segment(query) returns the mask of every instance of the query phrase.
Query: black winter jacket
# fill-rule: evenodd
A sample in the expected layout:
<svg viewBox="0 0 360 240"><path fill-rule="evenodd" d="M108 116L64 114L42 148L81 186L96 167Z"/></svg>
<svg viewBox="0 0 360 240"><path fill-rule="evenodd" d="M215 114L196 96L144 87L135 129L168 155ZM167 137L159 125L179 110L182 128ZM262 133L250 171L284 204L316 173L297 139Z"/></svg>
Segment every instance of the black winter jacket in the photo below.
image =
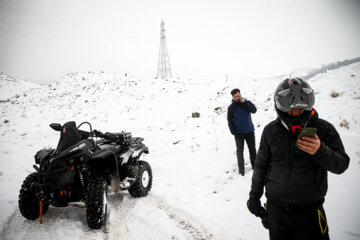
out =
<svg viewBox="0 0 360 240"><path fill-rule="evenodd" d="M258 153L255 162L255 167L252 179L251 194L260 198L263 193L263 189L265 185L267 198L281 207L288 209L309 205L318 202L323 201L327 191L327 171L338 174L343 173L348 167L350 159L345 152L340 136L332 124L322 119L318 118L318 113L314 114L306 127L313 127L317 128L317 134L322 143L320 148L317 153L312 156L296 147L296 136L284 127L278 119L270 123L264 128Z"/></svg>

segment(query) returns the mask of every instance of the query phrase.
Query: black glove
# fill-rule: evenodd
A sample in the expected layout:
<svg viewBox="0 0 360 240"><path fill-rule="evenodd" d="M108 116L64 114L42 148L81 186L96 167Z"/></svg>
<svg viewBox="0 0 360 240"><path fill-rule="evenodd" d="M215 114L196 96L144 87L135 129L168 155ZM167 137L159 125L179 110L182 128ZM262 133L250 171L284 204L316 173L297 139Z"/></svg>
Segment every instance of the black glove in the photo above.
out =
<svg viewBox="0 0 360 240"><path fill-rule="evenodd" d="M261 204L259 194L250 193L250 197L248 201L247 202L247 206L250 212L256 216L262 218L267 217L267 213L265 208L261 206Z"/></svg>
<svg viewBox="0 0 360 240"><path fill-rule="evenodd" d="M257 193L250 192L250 197L248 201L247 200L247 205L250 212L256 216L261 218L261 221L264 227L264 228L268 229L268 223L267 212L265 208L261 206L261 204L260 200L261 194Z"/></svg>

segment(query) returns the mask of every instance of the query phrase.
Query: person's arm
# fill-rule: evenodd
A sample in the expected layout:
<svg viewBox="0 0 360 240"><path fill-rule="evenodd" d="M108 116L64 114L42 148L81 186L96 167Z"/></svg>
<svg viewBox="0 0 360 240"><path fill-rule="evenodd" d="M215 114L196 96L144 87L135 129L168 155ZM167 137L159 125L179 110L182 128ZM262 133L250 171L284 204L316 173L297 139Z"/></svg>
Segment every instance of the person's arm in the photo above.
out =
<svg viewBox="0 0 360 240"><path fill-rule="evenodd" d="M228 107L227 118L229 129L232 135L236 134L235 133L234 119L233 118L234 109L233 105L231 105Z"/></svg>
<svg viewBox="0 0 360 240"><path fill-rule="evenodd" d="M250 195L252 195L260 199L262 195L264 190L265 180L268 170L269 166L270 154L269 146L266 142L266 127L262 133L260 145L255 161L254 172L253 171L251 190Z"/></svg>
<svg viewBox="0 0 360 240"><path fill-rule="evenodd" d="M256 157L255 162L254 173L253 171L251 190L249 194L249 199L247 202L247 206L250 212L256 216L261 218L263 224L265 228L268 228L267 219L267 213L265 208L261 206L261 202L260 199L263 194L266 176L269 168L269 164L270 156L269 148L265 140L266 132L266 128L265 128L262 135L259 150Z"/></svg>
<svg viewBox="0 0 360 240"><path fill-rule="evenodd" d="M252 113L256 113L257 110L254 104L250 101L249 100L245 100L242 104L244 108L248 110L248 111Z"/></svg>
<svg viewBox="0 0 360 240"><path fill-rule="evenodd" d="M319 150L313 155L313 159L321 166L325 169L331 172L336 174L340 174L344 172L348 168L350 159L346 153L342 142L340 137L338 133L331 123L330 125L329 123L328 132L321 141L321 146Z"/></svg>

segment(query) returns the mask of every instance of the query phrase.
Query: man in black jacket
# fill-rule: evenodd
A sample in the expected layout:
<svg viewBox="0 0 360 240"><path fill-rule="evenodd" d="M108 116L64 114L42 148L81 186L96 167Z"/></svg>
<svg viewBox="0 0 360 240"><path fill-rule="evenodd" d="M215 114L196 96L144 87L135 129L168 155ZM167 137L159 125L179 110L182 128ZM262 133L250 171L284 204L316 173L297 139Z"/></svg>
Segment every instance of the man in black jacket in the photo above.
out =
<svg viewBox="0 0 360 240"><path fill-rule="evenodd" d="M309 84L298 78L283 80L276 89L274 97L276 110L278 118L266 126L263 131L252 179L250 197L247 203L249 211L262 218L268 227L271 240L290 239L329 239L329 231L323 205L327 189L327 171L341 175L349 166L349 158L345 152L341 139L333 125L318 117L318 113L313 109L315 95ZM296 143L298 135L303 127L316 127L317 131L313 138L303 137ZM260 200L265 186L267 200L266 209L261 206Z"/></svg>
<svg viewBox="0 0 360 240"><path fill-rule="evenodd" d="M254 128L251 117L251 113L256 113L256 108L252 102L242 97L239 89L234 89L231 91L232 99L233 97L232 104L228 108L228 112L227 117L229 129L232 135L234 135L237 149L237 158L238 162L239 172L242 176L245 174L244 167L244 159L243 155L244 145L244 139L248 145L250 156L250 161L253 168L256 155L255 136L254 132Z"/></svg>

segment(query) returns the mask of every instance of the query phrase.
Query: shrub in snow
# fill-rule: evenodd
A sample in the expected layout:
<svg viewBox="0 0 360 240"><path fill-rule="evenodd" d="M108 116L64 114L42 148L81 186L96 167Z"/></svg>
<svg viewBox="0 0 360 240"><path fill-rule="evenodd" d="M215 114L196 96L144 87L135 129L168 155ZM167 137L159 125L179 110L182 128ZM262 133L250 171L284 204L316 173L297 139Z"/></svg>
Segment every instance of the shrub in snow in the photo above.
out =
<svg viewBox="0 0 360 240"><path fill-rule="evenodd" d="M196 112L193 112L192 115L193 118L199 118L200 117L200 113Z"/></svg>
<svg viewBox="0 0 360 240"><path fill-rule="evenodd" d="M333 98L335 98L339 96L340 94L336 92L332 91L334 92L331 92L330 96Z"/></svg>
<svg viewBox="0 0 360 240"><path fill-rule="evenodd" d="M341 121L339 125L341 126L339 127L345 127L343 128L349 129L349 122L345 119L343 119L342 123Z"/></svg>

